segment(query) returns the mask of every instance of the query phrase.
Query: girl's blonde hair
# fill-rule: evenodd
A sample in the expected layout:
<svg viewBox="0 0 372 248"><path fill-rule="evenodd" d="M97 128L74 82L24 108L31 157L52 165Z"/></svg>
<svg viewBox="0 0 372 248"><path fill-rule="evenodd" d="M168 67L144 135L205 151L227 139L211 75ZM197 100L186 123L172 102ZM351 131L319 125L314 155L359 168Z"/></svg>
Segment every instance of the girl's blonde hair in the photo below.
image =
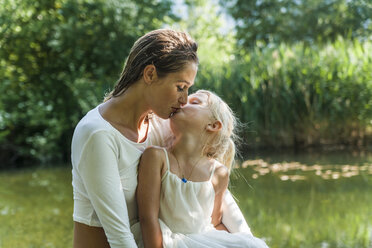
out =
<svg viewBox="0 0 372 248"><path fill-rule="evenodd" d="M208 95L208 106L212 113L214 118L222 123L222 129L214 135L207 139L206 143L203 148L202 153L204 155L215 159L223 164L231 170L232 166L234 162L236 151L236 147L235 143L239 140L236 130L237 125L238 121L230 107L218 96L212 92L205 90L199 90L195 93L202 93Z"/></svg>

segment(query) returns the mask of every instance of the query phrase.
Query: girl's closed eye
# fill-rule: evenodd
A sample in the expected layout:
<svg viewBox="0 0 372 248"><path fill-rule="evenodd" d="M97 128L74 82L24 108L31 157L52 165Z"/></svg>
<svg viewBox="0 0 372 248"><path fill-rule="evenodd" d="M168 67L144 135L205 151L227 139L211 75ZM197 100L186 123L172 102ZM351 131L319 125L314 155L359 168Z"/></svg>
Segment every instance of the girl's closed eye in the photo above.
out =
<svg viewBox="0 0 372 248"><path fill-rule="evenodd" d="M196 98L191 98L189 101L190 104L198 104L201 102Z"/></svg>

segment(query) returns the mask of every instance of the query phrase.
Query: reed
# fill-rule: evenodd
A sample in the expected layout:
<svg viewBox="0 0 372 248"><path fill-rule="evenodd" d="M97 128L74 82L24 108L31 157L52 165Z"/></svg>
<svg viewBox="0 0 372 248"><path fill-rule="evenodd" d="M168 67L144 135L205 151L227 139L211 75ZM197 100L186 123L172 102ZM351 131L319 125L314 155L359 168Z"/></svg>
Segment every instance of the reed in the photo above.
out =
<svg viewBox="0 0 372 248"><path fill-rule="evenodd" d="M217 92L231 105L243 122L251 124L244 134L249 145L256 147L280 147L285 146L300 147L339 144L357 146L370 145L372 141L372 55L372 41L366 41L362 42L357 40L351 41L340 38L335 42L322 45L309 45L301 42L293 45L280 44L262 48L257 46L249 51L242 51L223 65L223 69L213 67L213 63L202 66L199 75L197 88L208 88Z"/></svg>

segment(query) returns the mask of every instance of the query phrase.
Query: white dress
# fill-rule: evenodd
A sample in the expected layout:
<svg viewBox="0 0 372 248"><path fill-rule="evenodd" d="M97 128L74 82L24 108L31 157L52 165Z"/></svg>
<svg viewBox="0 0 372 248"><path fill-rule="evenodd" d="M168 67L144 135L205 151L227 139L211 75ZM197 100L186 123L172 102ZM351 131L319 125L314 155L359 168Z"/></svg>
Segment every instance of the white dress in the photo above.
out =
<svg viewBox="0 0 372 248"><path fill-rule="evenodd" d="M213 168L209 181L197 182L188 181L185 183L176 175L171 172L169 168L169 161L167 151L164 149L168 168L162 177L159 216L159 221L163 238L163 247L170 248L216 248L229 247L233 248L237 247L256 248L266 248L267 246L264 241L255 237L249 233L229 233L225 231L216 230L211 223L211 217L214 205L215 192L211 181L215 168ZM139 222L132 227L138 247L143 247Z"/></svg>

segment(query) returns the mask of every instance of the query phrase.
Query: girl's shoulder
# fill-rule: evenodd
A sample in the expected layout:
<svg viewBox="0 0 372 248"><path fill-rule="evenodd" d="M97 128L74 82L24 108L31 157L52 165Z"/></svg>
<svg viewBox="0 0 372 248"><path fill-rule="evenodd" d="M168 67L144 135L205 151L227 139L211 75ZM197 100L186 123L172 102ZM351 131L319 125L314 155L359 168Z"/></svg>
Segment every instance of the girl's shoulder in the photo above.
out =
<svg viewBox="0 0 372 248"><path fill-rule="evenodd" d="M147 147L144 152L143 151L142 157L147 156L155 158L165 158L165 153L167 152L165 148L158 146L152 145L148 147Z"/></svg>
<svg viewBox="0 0 372 248"><path fill-rule="evenodd" d="M150 146L146 148L141 157L140 164L140 166L158 166L161 168L162 168L166 161L166 156L167 156L165 148L164 148L157 146Z"/></svg>

